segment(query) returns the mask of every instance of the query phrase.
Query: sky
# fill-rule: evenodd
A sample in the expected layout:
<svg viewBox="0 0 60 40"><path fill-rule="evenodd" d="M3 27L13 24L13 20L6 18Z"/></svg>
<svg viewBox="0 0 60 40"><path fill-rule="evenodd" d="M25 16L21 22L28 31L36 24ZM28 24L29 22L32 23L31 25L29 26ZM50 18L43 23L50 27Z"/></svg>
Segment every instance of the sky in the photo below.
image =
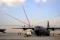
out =
<svg viewBox="0 0 60 40"><path fill-rule="evenodd" d="M37 24L42 25L46 25L47 20L49 20L51 25L54 25L52 24L60 26L59 23L60 25L60 20L59 22L60 18L60 0L0 0L0 25L25 25L25 24L21 22L22 21L26 23L28 24L26 17L24 13L23 8L23 6L25 10L31 25L36 25L34 24L39 25ZM11 15L11 16L15 17L13 19L12 17L8 16L7 14ZM22 20L20 21L18 21L14 19L15 18L17 18L18 20ZM3 28L9 28L7 27L0 27ZM10 28L11 28L11 27L10 26Z"/></svg>

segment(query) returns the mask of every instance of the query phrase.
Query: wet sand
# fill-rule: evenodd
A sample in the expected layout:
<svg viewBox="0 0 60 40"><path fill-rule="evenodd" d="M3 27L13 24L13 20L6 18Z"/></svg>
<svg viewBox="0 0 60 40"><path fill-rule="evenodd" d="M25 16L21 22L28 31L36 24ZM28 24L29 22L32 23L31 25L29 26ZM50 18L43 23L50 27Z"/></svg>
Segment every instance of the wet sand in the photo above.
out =
<svg viewBox="0 0 60 40"><path fill-rule="evenodd" d="M37 36L25 37L22 36L17 34L18 33L6 33L4 34L0 33L0 40L60 40L60 36L41 36L39 37Z"/></svg>

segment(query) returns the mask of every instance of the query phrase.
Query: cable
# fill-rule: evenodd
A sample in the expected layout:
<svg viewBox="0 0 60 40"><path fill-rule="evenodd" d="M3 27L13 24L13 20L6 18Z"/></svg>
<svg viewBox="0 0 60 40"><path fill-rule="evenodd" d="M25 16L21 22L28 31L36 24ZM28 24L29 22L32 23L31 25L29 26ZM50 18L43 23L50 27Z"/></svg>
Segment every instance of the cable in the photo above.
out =
<svg viewBox="0 0 60 40"><path fill-rule="evenodd" d="M25 23L23 24L29 25L23 21L16 18L6 13L5 15L9 16L20 22Z"/></svg>
<svg viewBox="0 0 60 40"><path fill-rule="evenodd" d="M28 17L24 8L24 6L22 6L24 13L28 22L30 28L31 24L30 26L30 22L28 18Z"/></svg>

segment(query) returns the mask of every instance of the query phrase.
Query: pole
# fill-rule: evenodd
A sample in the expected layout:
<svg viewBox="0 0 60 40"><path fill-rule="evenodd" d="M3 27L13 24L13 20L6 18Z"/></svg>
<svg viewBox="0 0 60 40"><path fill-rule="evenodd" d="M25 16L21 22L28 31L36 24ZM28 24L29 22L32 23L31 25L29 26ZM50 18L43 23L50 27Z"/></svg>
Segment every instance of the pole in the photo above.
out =
<svg viewBox="0 0 60 40"><path fill-rule="evenodd" d="M27 15L25 10L24 7L25 6L22 6L24 13L28 22L30 28L30 22Z"/></svg>

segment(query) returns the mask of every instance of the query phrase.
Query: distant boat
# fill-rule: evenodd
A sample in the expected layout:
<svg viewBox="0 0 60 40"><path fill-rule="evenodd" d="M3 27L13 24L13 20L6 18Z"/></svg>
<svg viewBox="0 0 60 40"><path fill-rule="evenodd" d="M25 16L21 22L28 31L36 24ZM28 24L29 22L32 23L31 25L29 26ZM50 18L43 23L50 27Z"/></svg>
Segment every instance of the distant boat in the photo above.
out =
<svg viewBox="0 0 60 40"><path fill-rule="evenodd" d="M5 33L5 30L7 29L0 29L0 32Z"/></svg>

